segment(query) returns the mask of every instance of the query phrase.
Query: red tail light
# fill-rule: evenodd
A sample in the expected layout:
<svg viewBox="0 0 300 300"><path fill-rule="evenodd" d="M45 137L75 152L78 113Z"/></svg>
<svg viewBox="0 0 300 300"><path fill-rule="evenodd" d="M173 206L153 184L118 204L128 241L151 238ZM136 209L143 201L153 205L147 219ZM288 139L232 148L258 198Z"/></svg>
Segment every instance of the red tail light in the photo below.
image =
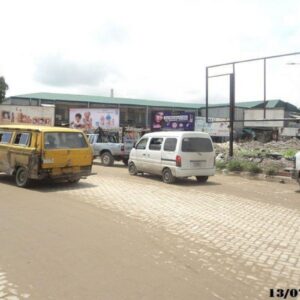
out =
<svg viewBox="0 0 300 300"><path fill-rule="evenodd" d="M121 145L121 151L124 151L125 149L124 145Z"/></svg>
<svg viewBox="0 0 300 300"><path fill-rule="evenodd" d="M177 167L181 167L182 163L181 156L177 155L176 158L176 165Z"/></svg>

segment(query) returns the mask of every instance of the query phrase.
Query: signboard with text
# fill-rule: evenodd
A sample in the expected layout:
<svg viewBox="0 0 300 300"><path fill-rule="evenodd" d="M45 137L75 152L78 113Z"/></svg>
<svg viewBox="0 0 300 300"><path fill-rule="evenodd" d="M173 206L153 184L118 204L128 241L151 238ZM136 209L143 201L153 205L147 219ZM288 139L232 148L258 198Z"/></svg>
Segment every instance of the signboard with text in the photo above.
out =
<svg viewBox="0 0 300 300"><path fill-rule="evenodd" d="M154 111L153 113L152 111L151 126L151 130L154 131L194 131L195 119L195 114L190 112L183 112L176 114L175 114L170 111Z"/></svg>
<svg viewBox="0 0 300 300"><path fill-rule="evenodd" d="M0 124L30 124L37 125L54 126L54 113L55 107L26 106L4 105L0 105Z"/></svg>
<svg viewBox="0 0 300 300"><path fill-rule="evenodd" d="M229 137L229 123L230 122L225 119L213 118L209 118L209 123L206 122L206 118L204 117L196 117L195 124L195 131L199 131L208 133L211 136L225 137ZM221 122L214 123L210 123L214 121L219 121Z"/></svg>

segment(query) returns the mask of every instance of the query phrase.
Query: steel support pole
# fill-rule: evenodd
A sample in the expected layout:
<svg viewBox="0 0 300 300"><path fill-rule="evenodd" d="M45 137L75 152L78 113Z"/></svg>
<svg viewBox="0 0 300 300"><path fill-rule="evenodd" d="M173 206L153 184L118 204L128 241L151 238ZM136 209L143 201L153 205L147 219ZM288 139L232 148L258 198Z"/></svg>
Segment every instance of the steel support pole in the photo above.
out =
<svg viewBox="0 0 300 300"><path fill-rule="evenodd" d="M266 59L264 59L264 119L266 119Z"/></svg>
<svg viewBox="0 0 300 300"><path fill-rule="evenodd" d="M235 72L232 73L234 74L230 74L230 115L230 131L229 156L232 158L234 154L233 151L234 134L234 130L235 106Z"/></svg>
<svg viewBox="0 0 300 300"><path fill-rule="evenodd" d="M209 81L208 74L208 67L206 67L206 123L208 123L208 79Z"/></svg>

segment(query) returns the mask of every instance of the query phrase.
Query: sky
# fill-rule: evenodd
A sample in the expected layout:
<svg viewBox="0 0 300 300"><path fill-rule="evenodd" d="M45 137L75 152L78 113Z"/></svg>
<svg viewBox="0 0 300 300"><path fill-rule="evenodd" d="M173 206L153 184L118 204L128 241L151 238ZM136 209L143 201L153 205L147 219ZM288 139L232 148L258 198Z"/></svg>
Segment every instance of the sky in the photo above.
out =
<svg viewBox="0 0 300 300"><path fill-rule="evenodd" d="M70 93L92 95L109 96L112 88L116 97L122 97L186 102L205 103L205 66L245 59L300 51L300 0L294 0L151 0L70 1L62 0L41 1L27 0L0 0L1 7L0 28L1 43L0 50L0 76L4 76L9 86L8 96L38 92ZM300 107L300 55L287 58L267 61L267 98L288 101ZM263 99L263 63L259 62L236 65L236 102ZM229 76L209 79L209 103L228 103L229 93ZM219 74L225 71L221 68L213 70L211 74Z"/></svg>

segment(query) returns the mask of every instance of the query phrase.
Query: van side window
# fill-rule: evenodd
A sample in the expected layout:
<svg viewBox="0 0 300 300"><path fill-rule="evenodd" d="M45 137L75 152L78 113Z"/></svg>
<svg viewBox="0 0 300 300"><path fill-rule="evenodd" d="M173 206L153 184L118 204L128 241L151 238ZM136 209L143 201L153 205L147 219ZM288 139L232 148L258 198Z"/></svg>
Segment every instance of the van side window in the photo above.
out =
<svg viewBox="0 0 300 300"><path fill-rule="evenodd" d="M154 150L158 151L161 150L161 145L163 141L163 138L152 138L150 142L149 149L150 150Z"/></svg>
<svg viewBox="0 0 300 300"><path fill-rule="evenodd" d="M0 132L0 144L8 144L10 141L12 136L12 132Z"/></svg>
<svg viewBox="0 0 300 300"><path fill-rule="evenodd" d="M192 137L190 138L184 138L182 142L182 152L213 152L213 146L211 140L207 138L197 138Z"/></svg>
<svg viewBox="0 0 300 300"><path fill-rule="evenodd" d="M175 138L167 138L164 144L164 151L175 151L177 143L177 139Z"/></svg>
<svg viewBox="0 0 300 300"><path fill-rule="evenodd" d="M15 138L14 143L16 145L21 145L25 146L29 144L30 136L30 134L28 133L18 133Z"/></svg>
<svg viewBox="0 0 300 300"><path fill-rule="evenodd" d="M142 150L146 149L147 141L148 143L148 138L145 138L143 139L137 144L136 149Z"/></svg>

